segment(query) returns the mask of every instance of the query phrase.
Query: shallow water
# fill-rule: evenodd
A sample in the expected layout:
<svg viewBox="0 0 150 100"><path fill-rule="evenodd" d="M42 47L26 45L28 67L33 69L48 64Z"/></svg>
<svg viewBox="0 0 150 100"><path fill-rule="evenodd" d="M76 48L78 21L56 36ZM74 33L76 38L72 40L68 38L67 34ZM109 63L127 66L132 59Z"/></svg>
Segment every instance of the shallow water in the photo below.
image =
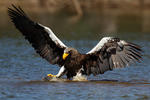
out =
<svg viewBox="0 0 150 100"><path fill-rule="evenodd" d="M127 100L150 100L150 61L149 63L150 57L150 34L141 32L136 33L132 33L128 32L124 33L110 34L111 36L116 36L121 38L138 44L142 46L144 51L143 55L144 55L142 63L138 63L126 68L120 69L116 69L112 71L109 71L102 75L88 77L89 82L77 82L67 81L49 82L45 82L41 80L46 74L50 73L55 74L58 72L59 68L55 65L51 65L46 61L37 55L34 50L28 42L24 40L22 36L16 31L13 31L16 29L11 28L10 23L10 30L7 30L7 26L5 29L7 31L1 31L0 40L0 100L59 100L91 100L122 100L120 99ZM109 34L95 34L91 33L90 29L88 28L89 33L85 33L84 26L82 31L80 27L73 26L72 24L73 30L79 29L79 33L72 33L64 34L62 31L62 34L57 34L62 41L66 44L73 47L78 49L80 52L85 53L95 46L102 36L108 36ZM81 25L82 27L82 22Z"/></svg>
<svg viewBox="0 0 150 100"><path fill-rule="evenodd" d="M51 65L41 58L36 54L31 46L22 38L5 38L0 38L0 48L1 46L0 55L0 94L0 99L3 100L9 99L18 100L42 100L40 99L46 100L53 99L62 100L69 99L73 100L77 99L86 99L90 100L97 99L112 99L116 100L125 99L150 99L150 77L149 79L150 73L149 59L150 55L149 51L150 49L150 45L148 40L129 40L139 44L143 46L144 52L145 50L144 57L142 63L130 66L130 67L122 69L116 69L113 71L106 72L105 74L96 76L90 76L88 82L65 82L61 81L57 82L43 82L42 79L46 74L51 73L56 74L59 70L57 66ZM85 40L74 40L69 44L70 41L64 41L68 44L76 48L83 52L86 52L92 48L97 41L91 40L93 41ZM84 46L84 48L81 47Z"/></svg>

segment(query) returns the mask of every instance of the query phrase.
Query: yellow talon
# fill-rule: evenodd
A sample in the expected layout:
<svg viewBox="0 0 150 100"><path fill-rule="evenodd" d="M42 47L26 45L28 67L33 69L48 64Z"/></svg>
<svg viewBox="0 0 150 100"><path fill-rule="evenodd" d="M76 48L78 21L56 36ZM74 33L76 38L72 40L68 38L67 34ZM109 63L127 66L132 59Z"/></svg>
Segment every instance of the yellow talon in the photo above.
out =
<svg viewBox="0 0 150 100"><path fill-rule="evenodd" d="M56 77L56 75L48 74L47 75L47 76L52 77Z"/></svg>

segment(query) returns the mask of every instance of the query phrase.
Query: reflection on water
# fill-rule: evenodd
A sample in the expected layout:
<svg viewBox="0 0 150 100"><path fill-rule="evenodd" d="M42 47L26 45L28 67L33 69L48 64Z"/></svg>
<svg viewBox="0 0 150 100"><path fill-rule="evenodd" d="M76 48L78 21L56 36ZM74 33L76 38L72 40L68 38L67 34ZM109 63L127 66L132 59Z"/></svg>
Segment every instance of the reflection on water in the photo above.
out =
<svg viewBox="0 0 150 100"><path fill-rule="evenodd" d="M130 67L122 69L116 69L112 71L109 71L102 75L88 77L89 81L87 82L66 82L62 81L56 82L46 82L42 81L42 77L49 73L56 74L59 69L56 65L51 65L36 54L34 50L28 42L24 40L20 33L13 28L13 25L9 23L7 17L1 17L0 32L0 100L14 99L15 100L53 100L66 100L66 98L70 100L82 99L89 100L115 100L128 99L133 100L137 99L142 100L142 99L146 100L150 99L150 77L150 61L149 63L150 56L149 49L150 51L150 34L147 32L150 32L149 28L149 15L143 14L142 15L136 14L130 14L132 15L124 14L119 15L114 13L105 13L100 15L85 15L77 21L72 22L70 18L66 15L58 15L52 16L48 14L38 15L31 15L33 19L42 23L45 25L50 26L57 35L66 45L71 46L78 49L81 53L85 53L95 46L100 39L104 36L115 36L138 44L142 46L144 51L144 55L142 63L133 65ZM99 34L102 33L108 33L114 33L112 34Z"/></svg>

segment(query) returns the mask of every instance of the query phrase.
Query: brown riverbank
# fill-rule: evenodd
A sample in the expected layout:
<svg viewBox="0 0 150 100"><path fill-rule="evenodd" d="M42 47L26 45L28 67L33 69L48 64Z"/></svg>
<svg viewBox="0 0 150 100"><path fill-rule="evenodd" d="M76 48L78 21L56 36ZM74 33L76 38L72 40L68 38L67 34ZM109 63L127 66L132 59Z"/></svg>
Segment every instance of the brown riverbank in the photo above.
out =
<svg viewBox="0 0 150 100"><path fill-rule="evenodd" d="M88 12L90 13L108 10L116 10L127 11L131 11L133 12L139 10L145 10L150 9L150 0L1 0L0 3L0 11L3 11L7 9L11 4L15 4L20 5L25 7L23 8L29 9L33 12L47 12L54 13L62 11L70 12L72 14L83 15L83 13L87 13Z"/></svg>
<svg viewBox="0 0 150 100"><path fill-rule="evenodd" d="M63 0L65 1L59 0L8 0L1 0L0 3L0 23L1 21L0 27L1 31L0 36L11 35L13 34L5 34L8 33L12 33L8 31L14 30L14 27L7 15L7 7L11 7L11 3L12 4L20 5L25 11L29 16L32 19L43 24L44 25L49 26L57 33L66 33L71 35L74 33L86 33L84 34L91 33L95 34L104 33L122 33L126 32L149 33L150 31L150 9L147 2L147 4L143 4L148 6L140 7L139 4L139 0L133 0L138 2L132 2L128 1L128 7L127 4L126 0L123 1L126 3L118 3L113 1L115 4L108 2L113 0L85 0L88 1L82 0L77 0L81 2L73 2L73 0ZM45 3L41 3L41 1L45 1ZM120 0L115 0L118 1ZM101 1L106 1L104 2ZM123 6L120 5L122 4Z"/></svg>

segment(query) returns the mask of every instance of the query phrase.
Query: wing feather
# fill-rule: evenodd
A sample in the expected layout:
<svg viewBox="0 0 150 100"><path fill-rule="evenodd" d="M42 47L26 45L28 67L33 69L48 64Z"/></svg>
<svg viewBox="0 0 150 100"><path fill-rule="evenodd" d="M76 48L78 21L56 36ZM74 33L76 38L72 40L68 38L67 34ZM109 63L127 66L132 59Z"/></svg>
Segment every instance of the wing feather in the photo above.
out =
<svg viewBox="0 0 150 100"><path fill-rule="evenodd" d="M86 63L89 62L91 63L86 64L86 67L90 73L86 73L89 75L90 74L102 74L107 71L109 70L113 70L115 68L122 68L128 66L133 63L140 62L140 59L142 59L142 51L141 47L135 44L121 40L118 38L108 37L104 37L92 50L87 53L87 56L88 60L86 60ZM91 67L92 65L92 69L91 71ZM94 60L93 58L94 56ZM92 63L93 62L95 63Z"/></svg>
<svg viewBox="0 0 150 100"><path fill-rule="evenodd" d="M49 62L52 64L57 64L61 66L64 64L62 57L64 50L67 46L62 43L49 28L38 23L34 22L28 18L24 11L20 8L22 7L16 7L15 5L11 5L14 7L12 8L8 8L8 14L11 20L19 31L25 36L25 40L26 38L31 44L38 54L44 58Z"/></svg>

